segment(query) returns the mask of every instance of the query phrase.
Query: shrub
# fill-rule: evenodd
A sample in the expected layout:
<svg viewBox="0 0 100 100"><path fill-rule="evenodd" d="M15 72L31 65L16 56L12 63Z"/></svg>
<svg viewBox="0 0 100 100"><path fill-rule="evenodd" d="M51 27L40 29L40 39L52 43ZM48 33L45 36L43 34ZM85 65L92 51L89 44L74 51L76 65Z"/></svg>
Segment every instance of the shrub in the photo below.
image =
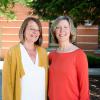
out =
<svg viewBox="0 0 100 100"><path fill-rule="evenodd" d="M90 68L100 68L100 57L97 56L92 54L87 54L88 61L89 67Z"/></svg>

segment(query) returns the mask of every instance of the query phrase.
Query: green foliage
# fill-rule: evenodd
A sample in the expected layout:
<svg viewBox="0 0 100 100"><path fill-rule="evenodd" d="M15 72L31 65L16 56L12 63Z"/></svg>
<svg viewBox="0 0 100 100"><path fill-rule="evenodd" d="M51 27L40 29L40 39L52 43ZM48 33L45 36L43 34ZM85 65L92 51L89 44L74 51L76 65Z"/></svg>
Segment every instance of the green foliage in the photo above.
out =
<svg viewBox="0 0 100 100"><path fill-rule="evenodd" d="M55 18L60 15L67 15L71 16L74 20L76 24L83 23L81 22L85 19L89 19L94 20L100 16L100 8L99 4L100 6L100 1L98 0L33 0L33 9L35 9L35 13L37 14L44 19L51 19L51 20Z"/></svg>
<svg viewBox="0 0 100 100"><path fill-rule="evenodd" d="M67 15L71 16L76 24L76 25L80 23L84 23L82 22L86 19L95 20L99 18L100 14L100 0L0 0L0 16L6 16L11 18L15 18L14 14L11 10L15 3L20 3L24 5L32 8L34 12L34 14L40 15L39 16L43 19L52 20L56 18L58 16L63 15Z"/></svg>
<svg viewBox="0 0 100 100"><path fill-rule="evenodd" d="M97 56L92 54L87 54L88 61L90 69L91 68L100 68L100 57Z"/></svg>
<svg viewBox="0 0 100 100"><path fill-rule="evenodd" d="M4 16L8 18L13 18L14 20L15 17L14 12L10 10L14 5L14 4L13 0L1 0L0 3L0 16Z"/></svg>
<svg viewBox="0 0 100 100"><path fill-rule="evenodd" d="M12 7L14 7L15 3L20 3L26 6L27 6L31 7L32 5L32 0L0 0L0 16L3 16L9 19L15 19L16 18L15 14L12 10Z"/></svg>
<svg viewBox="0 0 100 100"><path fill-rule="evenodd" d="M31 7L32 5L32 1L34 0L14 0L15 3L19 3L24 5L27 6Z"/></svg>

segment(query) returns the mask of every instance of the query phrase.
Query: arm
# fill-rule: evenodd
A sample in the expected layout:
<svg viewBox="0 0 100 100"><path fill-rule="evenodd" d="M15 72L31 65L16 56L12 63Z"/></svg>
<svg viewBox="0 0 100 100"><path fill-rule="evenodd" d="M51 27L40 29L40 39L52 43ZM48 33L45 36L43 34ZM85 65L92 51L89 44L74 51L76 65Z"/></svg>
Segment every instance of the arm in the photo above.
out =
<svg viewBox="0 0 100 100"><path fill-rule="evenodd" d="M84 52L80 52L77 56L77 60L76 58L77 62L77 68L78 82L79 87L80 99L78 100L90 100L89 95L89 85L88 72L88 65L87 58Z"/></svg>
<svg viewBox="0 0 100 100"><path fill-rule="evenodd" d="M12 86L11 83L12 85L11 80L11 57L9 51L7 55L5 58L3 66L2 75L2 100L13 100L13 95L12 92L13 94L12 90Z"/></svg>

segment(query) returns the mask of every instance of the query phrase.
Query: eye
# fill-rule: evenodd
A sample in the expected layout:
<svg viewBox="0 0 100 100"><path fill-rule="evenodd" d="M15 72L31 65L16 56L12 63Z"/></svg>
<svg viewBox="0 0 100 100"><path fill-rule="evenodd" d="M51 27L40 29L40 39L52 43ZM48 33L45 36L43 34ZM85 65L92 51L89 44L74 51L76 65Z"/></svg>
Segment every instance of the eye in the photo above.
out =
<svg viewBox="0 0 100 100"><path fill-rule="evenodd" d="M30 30L37 32L39 32L39 29L30 28Z"/></svg>
<svg viewBox="0 0 100 100"><path fill-rule="evenodd" d="M57 26L56 29L60 29L61 28Z"/></svg>
<svg viewBox="0 0 100 100"><path fill-rule="evenodd" d="M36 29L30 28L30 30L34 30Z"/></svg>
<svg viewBox="0 0 100 100"><path fill-rule="evenodd" d="M30 30L35 30L32 28L30 28Z"/></svg>
<svg viewBox="0 0 100 100"><path fill-rule="evenodd" d="M65 29L68 29L66 28L68 27L64 26Z"/></svg>

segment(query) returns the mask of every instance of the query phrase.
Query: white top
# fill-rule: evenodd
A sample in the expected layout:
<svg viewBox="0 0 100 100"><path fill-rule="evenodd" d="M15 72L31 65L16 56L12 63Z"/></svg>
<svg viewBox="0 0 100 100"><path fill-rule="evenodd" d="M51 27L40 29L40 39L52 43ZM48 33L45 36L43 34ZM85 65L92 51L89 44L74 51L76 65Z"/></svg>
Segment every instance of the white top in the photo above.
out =
<svg viewBox="0 0 100 100"><path fill-rule="evenodd" d="M36 55L36 61L34 64L33 62L29 56L26 50L22 44L20 44L21 54L23 67L25 72L25 75L22 77L21 82L21 100L45 100L45 69L43 67L39 67L38 64L39 60L38 62L38 52Z"/></svg>

